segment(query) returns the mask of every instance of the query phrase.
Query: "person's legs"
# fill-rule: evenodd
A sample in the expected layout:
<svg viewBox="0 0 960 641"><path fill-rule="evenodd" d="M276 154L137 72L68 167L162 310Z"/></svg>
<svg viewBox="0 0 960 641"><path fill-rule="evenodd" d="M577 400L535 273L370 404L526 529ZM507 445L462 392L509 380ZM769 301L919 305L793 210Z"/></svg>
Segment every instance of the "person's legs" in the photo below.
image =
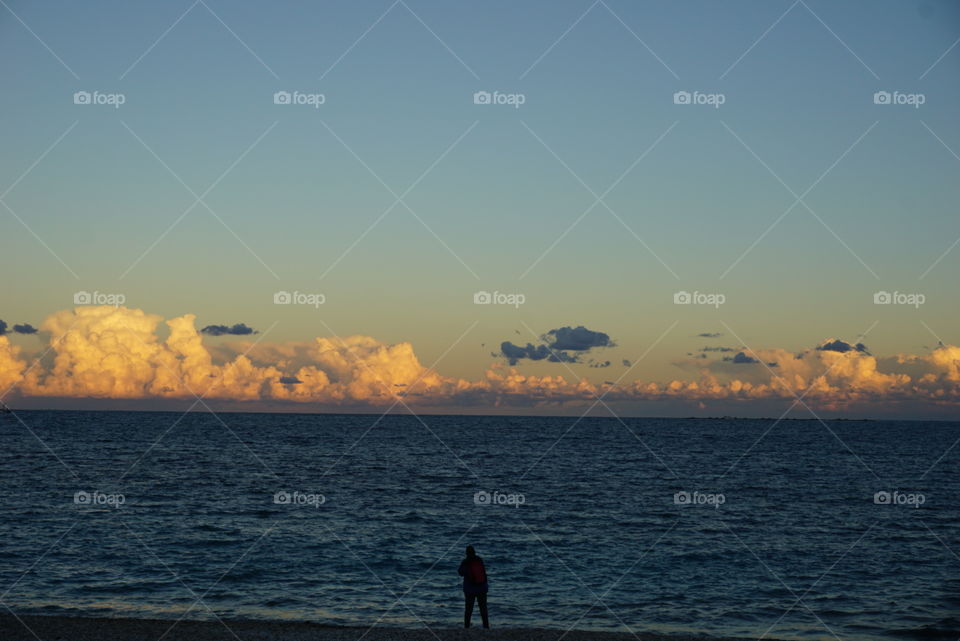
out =
<svg viewBox="0 0 960 641"><path fill-rule="evenodd" d="M465 600L464 621L464 627L469 629L473 608L473 603L476 596L464 593Z"/></svg>
<svg viewBox="0 0 960 641"><path fill-rule="evenodd" d="M487 594L485 593L477 596L477 598L484 628L489 628L488 610L487 605Z"/></svg>

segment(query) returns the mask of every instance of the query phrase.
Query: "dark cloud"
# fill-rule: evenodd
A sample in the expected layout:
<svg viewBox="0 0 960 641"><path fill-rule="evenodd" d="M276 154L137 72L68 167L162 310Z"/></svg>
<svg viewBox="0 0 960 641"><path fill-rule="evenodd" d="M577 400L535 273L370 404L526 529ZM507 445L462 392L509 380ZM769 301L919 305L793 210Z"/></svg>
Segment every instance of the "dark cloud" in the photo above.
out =
<svg viewBox="0 0 960 641"><path fill-rule="evenodd" d="M723 333L715 332L717 333L705 332L697 335L698 337L709 338L717 338L723 335L721 334Z"/></svg>
<svg viewBox="0 0 960 641"><path fill-rule="evenodd" d="M516 365L521 358L536 361L579 363L581 354L571 354L567 352L585 353L596 347L612 347L616 345L606 333L593 331L581 325L576 327L564 327L553 329L540 337L543 343L538 345L527 343L524 347L505 340L501 345L501 355L505 357L511 365ZM611 363L592 360L588 361L590 367L608 367Z"/></svg>
<svg viewBox="0 0 960 641"><path fill-rule="evenodd" d="M731 357L723 357L722 361L730 362L734 364L756 364L761 362L757 359L747 355L742 351ZM775 362L767 362L766 365L770 368L776 367L779 365ZM705 355L701 355L701 357L705 357Z"/></svg>
<svg viewBox="0 0 960 641"><path fill-rule="evenodd" d="M851 344L838 339L828 341L815 348L820 351L832 351L842 353L853 351L869 353L867 347L862 343Z"/></svg>
<svg viewBox="0 0 960 641"><path fill-rule="evenodd" d="M546 345L539 345L535 346L528 342L526 346L515 345L508 341L504 341L501 345L501 352L503 356L507 358L510 365L516 365L520 359L527 359L535 361L546 360L550 362L568 362L573 363L578 362L578 357L570 355L562 351L553 351Z"/></svg>
<svg viewBox="0 0 960 641"><path fill-rule="evenodd" d="M283 384L299 384L303 382L294 376L283 376L279 378L279 382Z"/></svg>
<svg viewBox="0 0 960 641"><path fill-rule="evenodd" d="M742 350L732 357L724 357L723 360L731 362L735 364L754 364L759 362L758 360L745 354Z"/></svg>
<svg viewBox="0 0 960 641"><path fill-rule="evenodd" d="M29 324L16 324L12 326L12 331L19 334L35 334L38 330ZM8 333L8 324L4 321L0 319L0 335L4 335Z"/></svg>
<svg viewBox="0 0 960 641"><path fill-rule="evenodd" d="M705 346L698 351L703 352L722 352L724 353L737 351L736 348L724 347L719 346L717 347Z"/></svg>
<svg viewBox="0 0 960 641"><path fill-rule="evenodd" d="M208 325L200 330L201 333L214 336L229 335L247 335L256 334L259 332L242 323L237 323L232 326L220 325Z"/></svg>
<svg viewBox="0 0 960 641"><path fill-rule="evenodd" d="M549 347L555 350L586 351L596 347L611 347L615 345L607 334L590 330L581 325L574 328L568 326L550 330L544 337L545 340L553 340Z"/></svg>
<svg viewBox="0 0 960 641"><path fill-rule="evenodd" d="M622 365L625 367L631 367L631 361L627 359L623 359L622 361Z"/></svg>

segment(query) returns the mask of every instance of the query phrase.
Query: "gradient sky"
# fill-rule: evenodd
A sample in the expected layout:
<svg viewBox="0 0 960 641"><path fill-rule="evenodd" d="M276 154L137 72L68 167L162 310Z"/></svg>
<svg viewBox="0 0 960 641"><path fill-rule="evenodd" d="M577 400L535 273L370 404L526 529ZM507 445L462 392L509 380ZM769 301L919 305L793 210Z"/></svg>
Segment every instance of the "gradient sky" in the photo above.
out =
<svg viewBox="0 0 960 641"><path fill-rule="evenodd" d="M0 195L12 211L0 207L1 319L38 324L53 311L71 308L76 290L124 293L127 305L169 318L193 312L199 325L242 322L269 333L269 341L304 341L330 333L369 335L387 343L411 341L421 361L446 375L477 379L506 339L522 344L555 327L582 325L609 334L618 346L595 354L614 363L607 371L572 364L574 373L595 380L614 379L673 326L629 376L658 382L687 376L686 354L708 344L803 350L831 337L866 342L874 354L925 353L939 341L957 345L959 248L944 255L960 236L957 208L960 167L960 45L960 6L953 2L571 2L223 2L7 2L0 10L0 73L4 87ZM271 304L275 290L322 292L328 301L320 310ZM475 290L524 293L522 308L473 305ZM721 308L673 305L677 290L724 293ZM923 307L873 305L877 290L924 293ZM323 106L274 105L273 93L280 90L325 94ZM72 104L75 91L125 94L122 108ZM724 94L723 106L675 105L672 94L679 90ZM479 90L524 94L522 107L473 104ZM924 94L923 106L873 104L876 91ZM563 364L523 362L523 372L573 377ZM34 336L15 336L13 343L37 352L44 345ZM429 169L407 196L371 228L392 202ZM188 207L202 194L229 169L203 202L176 222ZM635 162L603 202L575 221ZM701 331L726 334L712 344L696 337Z"/></svg>

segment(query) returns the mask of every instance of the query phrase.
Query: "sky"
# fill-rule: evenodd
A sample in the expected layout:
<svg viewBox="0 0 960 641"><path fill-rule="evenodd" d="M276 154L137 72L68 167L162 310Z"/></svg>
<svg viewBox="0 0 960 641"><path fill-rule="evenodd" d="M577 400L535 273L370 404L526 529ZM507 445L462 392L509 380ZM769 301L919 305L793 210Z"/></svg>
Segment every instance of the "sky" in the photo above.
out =
<svg viewBox="0 0 960 641"><path fill-rule="evenodd" d="M202 397L229 407L297 411L384 411L579 413L587 410L646 415L777 415L785 410L855 416L954 417L960 397L958 305L960 130L960 6L948 1L578 2L224 2L5 2L0 7L0 76L5 87L0 132L0 320L0 399L24 407L161 407Z"/></svg>

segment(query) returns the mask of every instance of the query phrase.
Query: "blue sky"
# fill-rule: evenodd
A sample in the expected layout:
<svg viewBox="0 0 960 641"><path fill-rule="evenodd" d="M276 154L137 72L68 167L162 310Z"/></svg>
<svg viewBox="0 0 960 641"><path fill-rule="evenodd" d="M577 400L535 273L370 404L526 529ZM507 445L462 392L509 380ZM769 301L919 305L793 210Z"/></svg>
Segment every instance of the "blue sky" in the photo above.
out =
<svg viewBox="0 0 960 641"><path fill-rule="evenodd" d="M75 291L123 292L128 305L167 317L194 313L199 325L244 322L280 341L308 340L332 331L413 343L421 360L452 376L477 377L502 340L525 341L556 327L583 325L610 335L618 346L602 358L635 360L677 321L633 374L654 381L682 376L684 355L702 345L695 334L722 331L730 342L800 351L832 336L852 341L872 326L868 346L881 354L918 353L940 341L956 343L958 249L936 262L960 235L957 204L960 88L960 7L951 2L483 2L290 2L277 5L207 0L198 3L10 2L0 12L0 74L5 86L0 194L27 172L2 198L12 211L0 210L5 321L35 323L70 304ZM271 305L275 290L322 292L327 300L320 314ZM475 290L524 293L522 308L472 305ZM924 293L922 308L873 305L878 290ZM672 304L679 290L724 293L720 309ZM273 104L276 91L324 94L322 106ZM721 107L674 104L677 91L723 94ZM123 94L123 106L73 104L76 91ZM523 94L523 106L473 104L476 91ZM922 106L873 103L877 91L923 95ZM556 362L525 363L529 372L569 376ZM33 337L14 337L18 344L37 350ZM476 321L468 339L445 351Z"/></svg>

